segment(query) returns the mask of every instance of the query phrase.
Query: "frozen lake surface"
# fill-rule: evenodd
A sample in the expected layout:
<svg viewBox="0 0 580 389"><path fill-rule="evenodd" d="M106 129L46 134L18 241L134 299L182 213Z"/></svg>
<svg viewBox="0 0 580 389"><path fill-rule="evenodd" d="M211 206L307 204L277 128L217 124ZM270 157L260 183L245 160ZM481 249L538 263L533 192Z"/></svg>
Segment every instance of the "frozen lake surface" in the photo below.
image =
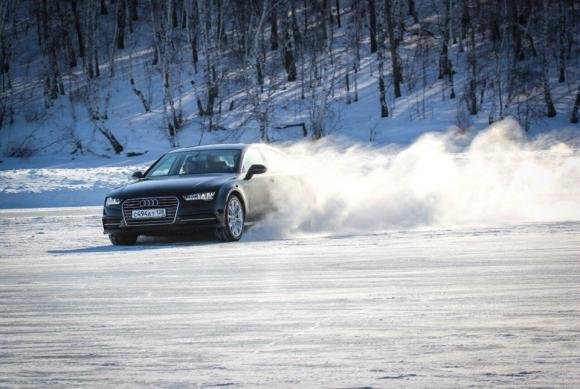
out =
<svg viewBox="0 0 580 389"><path fill-rule="evenodd" d="M232 245L200 240L148 240L130 248L113 247L101 232L98 208L0 210L0 386L79 386L142 385L164 387L384 387L549 386L570 387L580 385L580 223L531 224L499 227L400 231L369 235L303 237L281 240L262 240L250 233L246 240Z"/></svg>

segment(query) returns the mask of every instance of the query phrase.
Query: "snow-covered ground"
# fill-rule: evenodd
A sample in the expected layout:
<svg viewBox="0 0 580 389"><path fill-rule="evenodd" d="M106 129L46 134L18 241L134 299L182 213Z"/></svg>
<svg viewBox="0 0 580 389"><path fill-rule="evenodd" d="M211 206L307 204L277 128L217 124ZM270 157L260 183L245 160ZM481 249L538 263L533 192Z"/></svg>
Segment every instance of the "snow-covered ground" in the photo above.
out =
<svg viewBox="0 0 580 389"><path fill-rule="evenodd" d="M259 230L253 231L240 243L224 244L203 240L147 240L133 247L114 248L101 233L99 207L0 210L0 386L74 386L239 387L469 387L575 387L580 380L580 222L515 225L509 227L405 230L374 234L295 237L281 240L262 240Z"/></svg>

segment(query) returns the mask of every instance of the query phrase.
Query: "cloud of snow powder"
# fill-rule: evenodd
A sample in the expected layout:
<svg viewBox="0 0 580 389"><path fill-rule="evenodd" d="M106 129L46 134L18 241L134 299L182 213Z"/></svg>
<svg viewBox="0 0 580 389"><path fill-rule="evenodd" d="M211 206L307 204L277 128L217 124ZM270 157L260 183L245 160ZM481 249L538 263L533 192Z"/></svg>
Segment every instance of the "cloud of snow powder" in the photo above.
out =
<svg viewBox="0 0 580 389"><path fill-rule="evenodd" d="M427 133L403 150L360 145L345 147L326 141L296 144L283 149L296 163L289 169L298 172L307 181L306 189L292 183L276 196L281 209L255 228L251 235L257 237L282 237L299 233L345 233L368 232L428 226L489 225L580 220L580 153L564 143L557 143L544 147L527 139L526 135L514 119L506 119L493 125L476 135L467 146L459 146L466 140L453 133Z"/></svg>

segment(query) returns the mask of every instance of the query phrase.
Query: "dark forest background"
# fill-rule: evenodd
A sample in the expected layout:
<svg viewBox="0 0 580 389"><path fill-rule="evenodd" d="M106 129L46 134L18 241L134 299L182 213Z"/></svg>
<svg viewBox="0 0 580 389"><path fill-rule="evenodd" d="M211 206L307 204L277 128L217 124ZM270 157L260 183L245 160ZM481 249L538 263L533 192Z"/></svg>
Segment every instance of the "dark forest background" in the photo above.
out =
<svg viewBox="0 0 580 389"><path fill-rule="evenodd" d="M67 98L85 107L89 117L116 151L124 148L109 126L104 125L110 113L110 101L117 87L127 91L127 96L145 113L160 107L167 136L172 139L194 119L208 130L233 130L223 115L237 110L247 114L239 126L251 121L257 125L262 139L267 141L280 91L294 91L284 96L285 104L300 104L307 113L303 121L275 123L279 126L297 126L316 140L326 134L328 106L339 98L342 105L357 105L364 61L370 61L371 78L376 81L376 117L389 119L393 102L413 94L419 119L429 88L440 87L438 98L456 101L456 124L467 127L471 115L484 115L491 123L509 115L514 116L527 128L539 119L564 114L572 124L578 122L578 0L169 0L1 0L0 11L0 132L21 116L28 122L41 121L60 99ZM559 113L554 102L555 88L566 103Z"/></svg>

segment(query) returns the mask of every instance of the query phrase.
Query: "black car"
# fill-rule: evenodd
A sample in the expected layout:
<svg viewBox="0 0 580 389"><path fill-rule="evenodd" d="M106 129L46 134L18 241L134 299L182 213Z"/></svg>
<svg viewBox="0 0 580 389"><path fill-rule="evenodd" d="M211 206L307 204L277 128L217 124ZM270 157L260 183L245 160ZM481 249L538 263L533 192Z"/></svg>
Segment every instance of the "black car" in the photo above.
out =
<svg viewBox="0 0 580 389"><path fill-rule="evenodd" d="M139 235L173 234L177 232L187 232L202 229L213 229L218 239L225 241L237 241L243 236L245 226L259 219L276 208L272 194L275 188L297 180L279 169L266 166L285 166L287 158L283 153L269 146L257 144L253 145L239 144L235 145L213 145L176 149L165 154L144 172L134 172L133 177L136 181L111 191L105 199L102 221L104 230L114 245L127 245L135 243Z"/></svg>

